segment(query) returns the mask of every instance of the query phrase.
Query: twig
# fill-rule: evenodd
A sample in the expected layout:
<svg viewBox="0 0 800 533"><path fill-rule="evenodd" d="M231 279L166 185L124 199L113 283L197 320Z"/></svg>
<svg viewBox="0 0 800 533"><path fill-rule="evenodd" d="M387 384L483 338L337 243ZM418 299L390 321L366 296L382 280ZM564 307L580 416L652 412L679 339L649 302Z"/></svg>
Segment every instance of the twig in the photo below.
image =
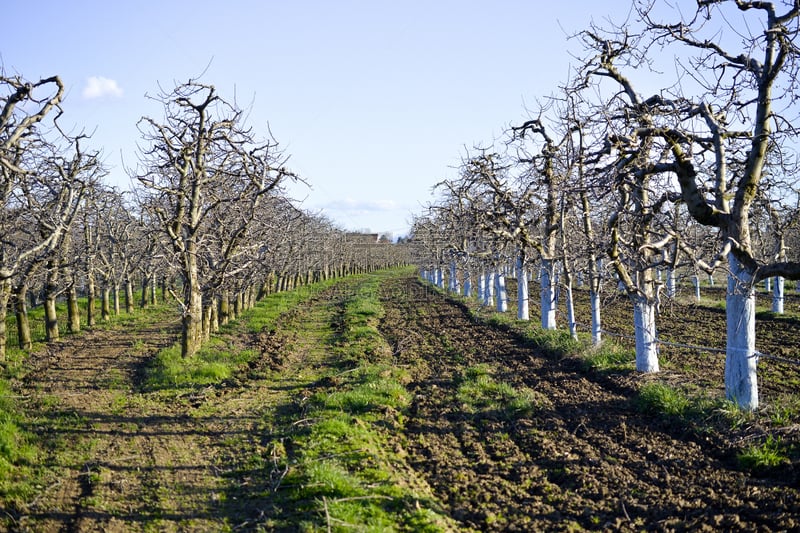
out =
<svg viewBox="0 0 800 533"><path fill-rule="evenodd" d="M335 502L333 503L352 501L372 499L378 499L393 500L394 498L389 496L381 495L370 495L368 496L361 496L341 498L336 499L331 501Z"/></svg>
<svg viewBox="0 0 800 533"><path fill-rule="evenodd" d="M327 531L329 533L331 533L332 529L331 524L331 519L328 508L327 501L327 499L324 495L322 498L324 507L325 517L326 517Z"/></svg>
<svg viewBox="0 0 800 533"><path fill-rule="evenodd" d="M620 501L622 510L625 516L629 522L633 522L632 521L627 511L625 506L624 501Z"/></svg>
<svg viewBox="0 0 800 533"><path fill-rule="evenodd" d="M311 417L309 418L304 418L296 421L291 424L291 426L294 426L299 425L305 423L312 422L321 419L321 417Z"/></svg>

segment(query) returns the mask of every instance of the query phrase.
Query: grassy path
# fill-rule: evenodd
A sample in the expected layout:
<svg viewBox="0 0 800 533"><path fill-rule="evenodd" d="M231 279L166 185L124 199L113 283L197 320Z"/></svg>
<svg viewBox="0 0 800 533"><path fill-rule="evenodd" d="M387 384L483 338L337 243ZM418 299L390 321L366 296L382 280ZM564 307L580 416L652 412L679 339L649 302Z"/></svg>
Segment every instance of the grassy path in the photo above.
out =
<svg viewBox="0 0 800 533"><path fill-rule="evenodd" d="M89 332L48 347L46 353L32 355L30 371L19 385L20 394L31 399L28 408L33 430L47 452L38 474L42 489L25 507L24 514L10 524L13 529L39 531L168 531L172 530L217 531L234 528L261 514L256 499L248 498L256 481L248 478L248 465L259 465L273 452L264 436L271 433L265 414L286 403L291 393L306 386L313 375L303 370L324 359L324 348L328 343L336 307L316 304L295 311L293 321L303 327L294 334L295 343L278 380L259 379L256 360L247 377L216 386L152 390L143 389L144 367L156 351L175 342L178 322L163 324L164 314L154 317L158 322Z"/></svg>

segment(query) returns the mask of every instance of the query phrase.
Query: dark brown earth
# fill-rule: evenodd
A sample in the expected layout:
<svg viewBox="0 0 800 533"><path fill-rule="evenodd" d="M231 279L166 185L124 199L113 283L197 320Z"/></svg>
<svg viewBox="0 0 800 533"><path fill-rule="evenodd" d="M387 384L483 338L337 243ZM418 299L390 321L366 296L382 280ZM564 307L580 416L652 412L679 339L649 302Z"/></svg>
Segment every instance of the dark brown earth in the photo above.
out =
<svg viewBox="0 0 800 533"><path fill-rule="evenodd" d="M657 379L711 395L721 395L724 354L662 347L663 372L656 376L588 371L579 359L545 353L509 328L489 325L461 301L448 298L411 277L387 281L381 292L385 314L379 329L394 350L395 364L411 368L413 401L394 440L409 464L430 486L463 531L656 530L790 531L800 528L799 462L753 473L740 468L735 455L747 442L758 442L768 430L778 431L784 442L800 447L799 419L778 429L765 427L757 416L736 427L721 426L715 415L704 425L688 425L676 418L640 413L633 400L641 386ZM320 320L336 321L331 291L287 313L274 331L232 340L255 347L262 357L225 384L167 397L141 389L141 370L153 353L175 340L176 323L150 325L146 331L93 331L54 345L31 359L33 366L17 390L31 400L32 430L52 453L43 467L54 476L45 479L39 495L8 523L17 531L203 531L268 529L270 480L256 477L264 468L246 463L250 460L270 461L276 449L271 439L270 414L307 387L304 365L320 364L322 338L298 338L292 328L309 318L309 306L327 305L332 310ZM538 408L521 418L497 412L468 413L455 394L463 369L481 363L490 364L498 380L537 391ZM715 347L723 344L724 313L711 307L676 302L664 307L658 321L662 339ZM761 352L797 359L800 325L793 319L762 316L758 326ZM766 413L788 394L798 394L798 365L763 358L760 377ZM630 314L626 300L608 296L604 313L604 329L624 335L630 330ZM579 317L587 317L585 295L579 292ZM789 300L787 309L797 314L799 301Z"/></svg>
<svg viewBox="0 0 800 533"><path fill-rule="evenodd" d="M477 530L516 530L521 531L595 529L628 530L792 530L800 527L800 505L797 463L757 477L739 469L734 453L736 441L748 437L747 431L702 434L662 416L642 415L631 401L640 385L652 379L665 379L721 392L723 357L690 350L663 354L668 370L659 376L587 373L577 359L548 356L507 331L477 323L465 305L424 289L417 281L405 279L388 288L383 333L396 348L398 362L411 365L420 359L426 362L412 386L415 398L410 410L405 437L412 464L421 471L461 524ZM547 399L542 407L529 418L508 420L503 417L467 415L454 394L459 371L466 366L487 362L496 367L498 378L516 385L530 387ZM675 304L662 318L664 336L675 335L686 343L719 342L719 331L724 331L724 314L698 307ZM606 329L630 331L624 301L607 300ZM766 384L768 400L780 392L797 391L797 366L778 385ZM760 326L759 333L779 329L794 348L800 346L796 330L791 332L780 322ZM786 429L786 438L797 440L797 424ZM767 377L786 369L767 369Z"/></svg>

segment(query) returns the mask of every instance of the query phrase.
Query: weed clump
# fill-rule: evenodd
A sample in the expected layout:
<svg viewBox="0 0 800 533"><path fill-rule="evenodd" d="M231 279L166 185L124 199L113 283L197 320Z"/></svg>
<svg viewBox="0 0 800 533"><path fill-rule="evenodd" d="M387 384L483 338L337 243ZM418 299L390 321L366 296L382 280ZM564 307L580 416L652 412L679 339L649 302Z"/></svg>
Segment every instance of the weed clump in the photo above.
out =
<svg viewBox="0 0 800 533"><path fill-rule="evenodd" d="M517 388L506 382L500 381L495 378L493 369L488 364L480 364L467 368L460 377L457 392L457 398L467 412L473 414L480 413L484 416L494 414L503 418L513 418L528 415L549 403L548 399L544 395L526 387Z"/></svg>

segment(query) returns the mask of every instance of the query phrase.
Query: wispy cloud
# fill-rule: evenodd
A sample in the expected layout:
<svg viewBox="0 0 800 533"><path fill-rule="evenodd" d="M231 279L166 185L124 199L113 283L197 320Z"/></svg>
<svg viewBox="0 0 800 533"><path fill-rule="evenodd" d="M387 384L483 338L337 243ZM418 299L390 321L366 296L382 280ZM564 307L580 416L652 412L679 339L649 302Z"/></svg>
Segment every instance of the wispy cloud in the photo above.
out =
<svg viewBox="0 0 800 533"><path fill-rule="evenodd" d="M339 223L342 227L358 231L373 231L388 232L396 234L403 234L407 232L408 228L407 220L412 207L394 200L386 199L364 200L349 197L344 199L338 199L318 204L316 207L325 215Z"/></svg>
<svg viewBox="0 0 800 533"><path fill-rule="evenodd" d="M120 98L123 94L123 91L116 80L111 79L100 76L92 76L87 79L87 82L82 92L83 99L96 99L106 97Z"/></svg>
<svg viewBox="0 0 800 533"><path fill-rule="evenodd" d="M351 198L346 199L336 200L326 203L322 207L327 210L345 212L353 214L368 214L380 212L393 211L404 207L392 200L358 200Z"/></svg>

